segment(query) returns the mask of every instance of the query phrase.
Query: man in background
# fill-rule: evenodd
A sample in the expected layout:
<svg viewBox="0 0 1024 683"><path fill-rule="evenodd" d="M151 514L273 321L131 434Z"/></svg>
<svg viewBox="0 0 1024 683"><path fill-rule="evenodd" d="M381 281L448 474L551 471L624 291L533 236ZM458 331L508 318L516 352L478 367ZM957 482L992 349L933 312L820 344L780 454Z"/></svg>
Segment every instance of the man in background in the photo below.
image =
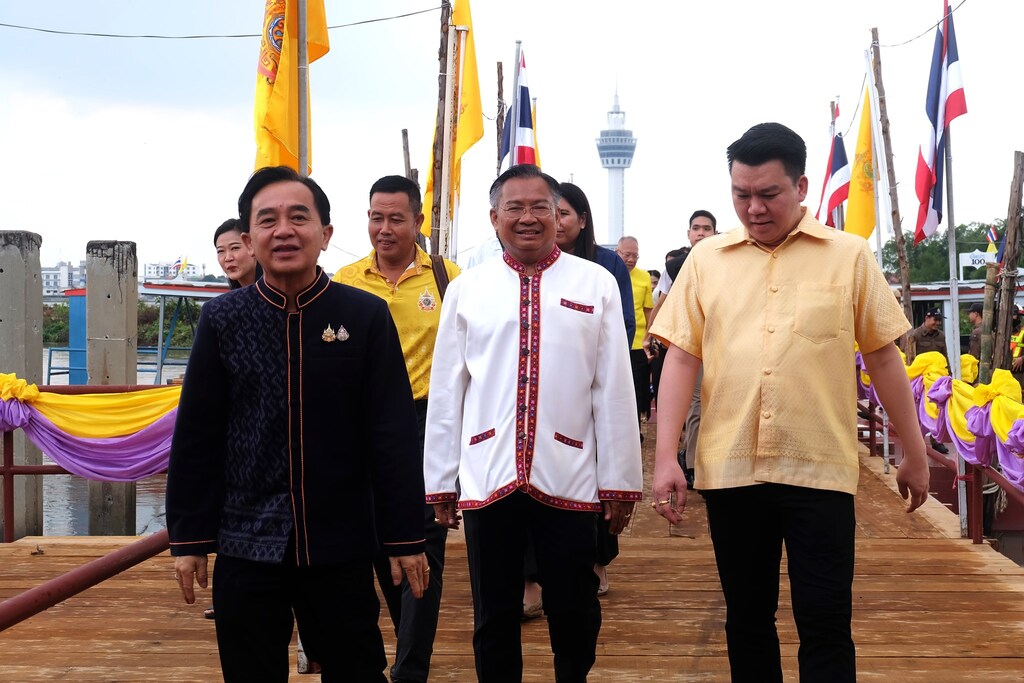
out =
<svg viewBox="0 0 1024 683"><path fill-rule="evenodd" d="M415 405L419 457L422 464L431 364L444 292L448 282L460 273L458 266L446 259L435 259L417 246L416 239L424 219L419 186L404 176L393 175L381 178L372 185L369 193L368 232L373 248L368 256L339 270L334 280L369 292L386 301L397 328ZM397 587L391 582L387 555L379 554L374 564L397 636L396 656L390 672L393 683L427 682L442 593L447 528L435 523L433 506L424 504L422 514L429 573L428 589L420 599L415 596L407 580Z"/></svg>

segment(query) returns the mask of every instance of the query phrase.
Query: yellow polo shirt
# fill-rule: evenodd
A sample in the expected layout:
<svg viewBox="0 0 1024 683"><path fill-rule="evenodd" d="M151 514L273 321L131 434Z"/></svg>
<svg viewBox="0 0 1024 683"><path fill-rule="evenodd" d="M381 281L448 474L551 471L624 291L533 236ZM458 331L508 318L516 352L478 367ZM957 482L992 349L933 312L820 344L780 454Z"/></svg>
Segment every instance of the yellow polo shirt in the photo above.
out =
<svg viewBox="0 0 1024 683"><path fill-rule="evenodd" d="M770 482L855 494L859 475L856 426L855 340L864 354L876 351L911 328L863 238L821 226L805 208L802 220L783 243L770 252L756 244L742 227L698 244L688 257L650 333L703 360L702 415L696 462L696 486L705 489L731 488Z"/></svg>
<svg viewBox="0 0 1024 683"><path fill-rule="evenodd" d="M636 326L636 332L632 341L631 350L641 350L643 339L646 333L646 318L644 314L644 309L652 309L654 305L650 276L647 271L634 267L630 274L632 288Z"/></svg>
<svg viewBox="0 0 1024 683"><path fill-rule="evenodd" d="M361 289L376 295L386 301L399 335L414 399L418 400L427 398L429 385L431 364L439 319L441 303L428 254L417 246L416 258L395 284L390 281L378 269L375 250L363 259L343 267L334 276L334 281ZM446 259L445 265L450 281L461 272L456 264Z"/></svg>

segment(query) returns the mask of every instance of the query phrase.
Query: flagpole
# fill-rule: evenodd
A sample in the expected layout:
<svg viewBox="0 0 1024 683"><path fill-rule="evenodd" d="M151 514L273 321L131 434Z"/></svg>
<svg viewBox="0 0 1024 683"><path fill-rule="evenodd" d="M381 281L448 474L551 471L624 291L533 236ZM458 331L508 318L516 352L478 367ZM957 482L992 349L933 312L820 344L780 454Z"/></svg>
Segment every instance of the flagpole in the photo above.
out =
<svg viewBox="0 0 1024 683"><path fill-rule="evenodd" d="M450 259L457 258L459 197L450 177L454 175L454 163L453 159L462 109L461 105L465 64L466 46L469 26L454 26L457 33L458 41L458 74L453 99L453 110L451 114L452 124L452 132L450 140L451 148L449 159L446 169L450 175L448 183L449 205L452 214L449 216L448 229L449 236L446 257Z"/></svg>
<svg viewBox="0 0 1024 683"><path fill-rule="evenodd" d="M450 256L450 218L451 170L453 130L453 107L455 92L454 68L456 29L452 23L448 25L448 34L445 77L446 83L444 106L442 160L440 183L441 196L438 246L437 253L446 258Z"/></svg>
<svg viewBox="0 0 1024 683"><path fill-rule="evenodd" d="M880 98L875 81L874 71L870 50L864 50L868 79L867 84L871 102L871 115L870 126L872 143L873 179L876 221L875 233L876 241L876 257L880 270L883 266L882 241L882 232L888 233L888 229L892 218L886 202L887 194L882 193L883 177L888 178L887 169L887 159L881 135L881 128L880 117L881 113Z"/></svg>
<svg viewBox="0 0 1024 683"><path fill-rule="evenodd" d="M959 362L961 352L959 328L959 302L956 242L954 211L952 191L953 187L952 175L951 128L947 126L944 133L945 141L945 173L947 208L945 215L947 222L947 231L950 277L950 289L951 309L946 330L947 344L951 356L950 361L955 367L950 368L950 375L955 379L961 379L961 370Z"/></svg>
<svg viewBox="0 0 1024 683"><path fill-rule="evenodd" d="M297 71L298 123L298 173L304 177L308 175L309 163L309 154L308 141L309 137L308 124L308 57L306 0L297 0L297 7L298 38L297 45L298 66Z"/></svg>
<svg viewBox="0 0 1024 683"><path fill-rule="evenodd" d="M516 164L516 152L518 139L519 111L520 104L519 100L520 90L519 86L520 76L521 48L521 40L515 40L515 58L514 75L512 93L512 101L509 125L510 125L509 166L510 167Z"/></svg>
<svg viewBox="0 0 1024 683"><path fill-rule="evenodd" d="M439 61L438 88L438 103L435 123L434 142L431 160L432 165L427 177L432 179L430 252L439 255L442 229L441 221L442 189L440 181L443 174L443 150L445 145L444 124L446 111L445 104L449 83L447 76L449 69L449 28L452 9L451 3L446 0L441 5Z"/></svg>
<svg viewBox="0 0 1024 683"><path fill-rule="evenodd" d="M830 139L833 145L836 132L836 123L839 110L839 94L835 98L830 104L831 119L830 132ZM842 203L840 203L833 212L833 222L837 230L842 231L845 229L845 218ZM831 173L831 168L828 172Z"/></svg>

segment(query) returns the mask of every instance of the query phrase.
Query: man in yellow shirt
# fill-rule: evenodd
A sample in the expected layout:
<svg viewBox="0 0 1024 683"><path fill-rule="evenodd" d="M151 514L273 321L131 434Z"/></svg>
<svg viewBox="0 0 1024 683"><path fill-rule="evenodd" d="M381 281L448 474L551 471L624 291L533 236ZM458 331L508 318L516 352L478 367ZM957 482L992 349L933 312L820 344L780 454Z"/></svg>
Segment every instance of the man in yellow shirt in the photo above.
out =
<svg viewBox="0 0 1024 683"><path fill-rule="evenodd" d="M726 633L733 681L783 681L775 615L778 605L780 562L785 543L794 615L801 642L798 654L801 680L838 682L856 679L855 651L851 631L855 517L854 499L859 473L853 342L857 342L875 388L906 448L896 479L909 513L927 500L929 475L923 441L904 364L893 341L910 327L864 239L821 226L801 203L807 195L806 145L795 132L775 122L754 126L727 149L734 206L743 226L694 247L650 332L669 344L658 405L658 435L652 506L672 523L679 523L686 499L686 484L676 459L675 448L701 363L703 412L696 463L696 486L705 496L710 531L727 606Z"/></svg>
<svg viewBox="0 0 1024 683"><path fill-rule="evenodd" d="M386 301L397 329L415 401L421 460L425 428L431 364L445 284L460 273L458 266L444 258L442 272L434 272L431 256L417 246L416 239L424 219L419 187L404 176L385 176L371 186L368 231L373 248L368 256L339 270L333 280L373 293ZM384 570L387 557L379 557L375 565L381 586L397 635L396 658L391 670L391 680L426 682L440 605L447 528L435 523L433 506L424 504L424 527L429 568L429 587L421 600L413 596L406 580L396 588ZM377 406L378 410L387 410L388 406Z"/></svg>
<svg viewBox="0 0 1024 683"><path fill-rule="evenodd" d="M619 239L616 252L623 261L629 271L632 288L636 327L636 331L631 342L630 358L637 400L638 416L649 415L651 401L650 390L650 370L649 361L642 345L654 304L653 299L651 278L648 272L636 267L639 255L638 242L635 237L625 236Z"/></svg>

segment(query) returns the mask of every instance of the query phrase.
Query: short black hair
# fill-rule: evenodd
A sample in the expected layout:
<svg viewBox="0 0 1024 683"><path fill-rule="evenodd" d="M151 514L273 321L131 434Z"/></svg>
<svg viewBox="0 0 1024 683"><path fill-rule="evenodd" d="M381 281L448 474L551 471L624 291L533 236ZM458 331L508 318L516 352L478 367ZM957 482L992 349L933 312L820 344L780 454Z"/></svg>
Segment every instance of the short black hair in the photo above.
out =
<svg viewBox="0 0 1024 683"><path fill-rule="evenodd" d="M804 140L791 129L779 123L770 122L754 125L727 148L728 167L730 172L734 161L750 166L757 166L773 161L781 162L787 175L796 183L805 173L807 152Z"/></svg>
<svg viewBox="0 0 1024 683"><path fill-rule="evenodd" d="M214 246L216 246L217 241L222 234L234 231L240 233L245 232L242 228L240 220L237 218L229 218L222 223L216 230L213 239Z"/></svg>
<svg viewBox="0 0 1024 683"><path fill-rule="evenodd" d="M714 215L710 212L706 210L696 210L690 217L688 224L688 226L692 224L695 219L699 217L703 217L708 218L711 222L714 230L717 232L717 221Z"/></svg>
<svg viewBox="0 0 1024 683"><path fill-rule="evenodd" d="M659 270L655 269L651 269L648 271L649 275L656 277L660 280L661 274Z"/></svg>
<svg viewBox="0 0 1024 683"><path fill-rule="evenodd" d="M420 189L417 183L404 176L396 175L389 175L379 179L370 187L369 198L372 200L373 195L377 193L384 193L388 194L401 193L405 193L409 198L409 204L414 217L419 215L422 211L422 201Z"/></svg>
<svg viewBox="0 0 1024 683"><path fill-rule="evenodd" d="M540 167L530 164L520 164L512 166L500 175L491 185L489 191L489 200L492 208L497 208L497 202L504 184L510 179L522 179L535 177L542 178L547 184L551 191L553 203L557 205L562 197L558 181L549 175L541 171Z"/></svg>
<svg viewBox="0 0 1024 683"><path fill-rule="evenodd" d="M314 203L322 225L330 225L330 203L325 193L315 181L307 176L302 176L292 168L285 166L263 167L253 173L239 197L238 201L239 215L243 232L248 232L250 227L252 203L255 196L259 191L272 184L280 182L299 182L309 188L314 198Z"/></svg>

